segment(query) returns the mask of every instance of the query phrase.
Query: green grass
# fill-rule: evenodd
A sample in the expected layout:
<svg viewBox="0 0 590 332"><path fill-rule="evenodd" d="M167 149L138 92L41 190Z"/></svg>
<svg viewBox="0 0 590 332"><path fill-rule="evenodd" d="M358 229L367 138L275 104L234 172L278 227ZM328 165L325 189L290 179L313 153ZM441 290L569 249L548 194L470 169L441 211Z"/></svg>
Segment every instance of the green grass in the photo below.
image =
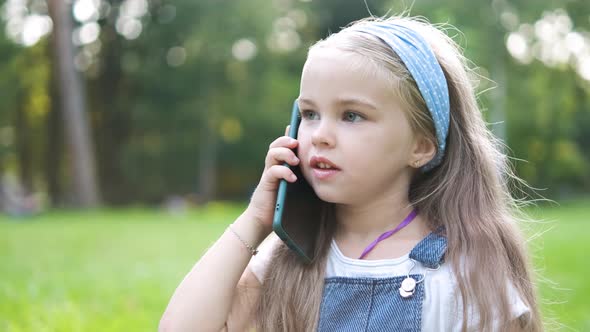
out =
<svg viewBox="0 0 590 332"><path fill-rule="evenodd" d="M202 254L240 213L244 206L212 204L205 208L174 216L158 210L142 209L106 210L91 212L52 212L36 217L24 219L0 218L0 331L156 331L159 319L174 289ZM537 269L546 280L540 283L540 290L543 312L557 323L551 327L561 330L590 331L590 283L586 279L590 274L590 266L584 256L590 251L590 226L584 218L590 214L590 199L532 211L533 215L549 220L544 224L533 224L531 232L547 231L531 242Z"/></svg>
<svg viewBox="0 0 590 332"><path fill-rule="evenodd" d="M57 212L30 219L6 220L0 222L0 331L155 331L160 317L174 289L197 260L240 212L239 207L213 206L181 216L172 216L163 212L144 210L102 211L89 213L71 212Z"/></svg>
<svg viewBox="0 0 590 332"><path fill-rule="evenodd" d="M579 200L574 202L563 203L558 206L533 210L531 214L537 218L546 220L545 222L532 227L538 233L542 235L532 240L530 247L534 257L534 261L538 276L539 292L544 313L549 319L553 318L556 322L552 327L557 330L570 331L590 331L590 264L587 256L590 251L590 200Z"/></svg>

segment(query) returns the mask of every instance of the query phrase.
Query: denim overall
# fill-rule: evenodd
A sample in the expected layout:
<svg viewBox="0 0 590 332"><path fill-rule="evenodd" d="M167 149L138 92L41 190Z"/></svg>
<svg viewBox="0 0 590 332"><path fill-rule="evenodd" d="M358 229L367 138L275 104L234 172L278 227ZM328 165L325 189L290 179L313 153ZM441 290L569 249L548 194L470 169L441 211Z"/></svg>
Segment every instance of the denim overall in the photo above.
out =
<svg viewBox="0 0 590 332"><path fill-rule="evenodd" d="M366 278L332 277L326 278L322 298L318 328L319 332L334 331L421 331L422 305L425 293L424 282L417 283L413 295L406 298L402 297L399 290L402 282L407 276L400 276L384 278ZM447 246L446 238L437 230L426 237L415 246L410 253L409 258L421 263L424 267L432 269L437 268L442 262ZM425 275L419 274L409 274L417 281L423 279Z"/></svg>

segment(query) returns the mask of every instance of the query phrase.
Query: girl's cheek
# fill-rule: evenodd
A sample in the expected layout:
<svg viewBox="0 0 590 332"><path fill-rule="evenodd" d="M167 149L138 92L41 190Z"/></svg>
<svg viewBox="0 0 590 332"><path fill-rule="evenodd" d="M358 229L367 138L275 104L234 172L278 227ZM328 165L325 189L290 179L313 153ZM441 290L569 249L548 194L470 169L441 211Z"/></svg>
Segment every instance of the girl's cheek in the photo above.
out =
<svg viewBox="0 0 590 332"><path fill-rule="evenodd" d="M298 145L297 150L298 157L302 160L306 160L307 158L308 152L310 148L310 142L308 138L305 134L298 136L297 140L299 141Z"/></svg>
<svg viewBox="0 0 590 332"><path fill-rule="evenodd" d="M298 145L299 149L303 149L303 145L306 145L307 138L308 138L307 132L305 129L305 128L300 127L297 134Z"/></svg>
<svg viewBox="0 0 590 332"><path fill-rule="evenodd" d="M307 144L305 144L303 140L298 139L298 142L297 153L300 159L302 158L300 157L306 156L307 152L309 148L308 148Z"/></svg>

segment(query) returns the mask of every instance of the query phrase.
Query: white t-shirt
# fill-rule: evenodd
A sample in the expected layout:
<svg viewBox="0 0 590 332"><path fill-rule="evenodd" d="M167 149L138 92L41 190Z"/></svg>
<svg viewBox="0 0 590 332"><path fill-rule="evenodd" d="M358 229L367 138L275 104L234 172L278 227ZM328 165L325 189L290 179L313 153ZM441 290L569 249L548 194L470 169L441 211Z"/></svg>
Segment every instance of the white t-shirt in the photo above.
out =
<svg viewBox="0 0 590 332"><path fill-rule="evenodd" d="M459 292L455 277L449 264L442 264L438 270L429 270L416 261L416 266L411 270L412 274L425 274L424 284L425 294L422 306L422 331L461 331L462 317L462 310L460 306L456 307L455 297ZM354 259L344 256L338 247L336 242L332 240L330 250L328 254L326 270L326 277L363 277L382 278L400 276L406 276L413 264L408 253L396 259L366 260ZM273 249L281 241L276 234L272 233L259 247L259 253L253 257L248 265L257 278L262 284ZM525 305L510 283L508 292L512 309L512 317L516 318L528 312L529 308ZM475 319L471 319L470 325L475 323ZM475 331L475 327L468 329Z"/></svg>

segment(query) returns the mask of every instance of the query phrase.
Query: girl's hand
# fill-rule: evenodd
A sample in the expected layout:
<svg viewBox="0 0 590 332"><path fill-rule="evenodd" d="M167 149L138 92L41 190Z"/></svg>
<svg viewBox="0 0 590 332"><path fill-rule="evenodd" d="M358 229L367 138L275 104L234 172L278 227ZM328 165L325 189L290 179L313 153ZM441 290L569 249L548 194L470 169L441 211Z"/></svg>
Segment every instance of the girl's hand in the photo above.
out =
<svg viewBox="0 0 590 332"><path fill-rule="evenodd" d="M293 167L299 164L299 160L292 149L297 147L298 141L288 136L281 136L271 143L265 161L265 167L259 183L256 188L252 196L248 207L245 212L248 216L256 221L261 227L263 231L270 233L272 230L272 226L278 186L281 179L284 179L291 183L297 180L295 175L292 170L282 164L286 162ZM289 126L287 126L286 134L289 130Z"/></svg>

